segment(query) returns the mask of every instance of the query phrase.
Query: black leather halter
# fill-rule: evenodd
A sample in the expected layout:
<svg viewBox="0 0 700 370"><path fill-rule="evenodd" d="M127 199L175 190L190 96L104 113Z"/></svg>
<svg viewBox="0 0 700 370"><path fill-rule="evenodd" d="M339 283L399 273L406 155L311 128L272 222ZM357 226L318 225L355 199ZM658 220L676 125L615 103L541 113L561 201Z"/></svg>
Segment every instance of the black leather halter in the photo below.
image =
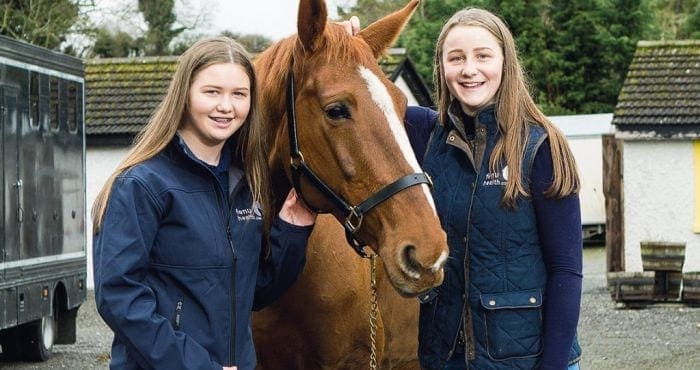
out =
<svg viewBox="0 0 700 370"><path fill-rule="evenodd" d="M300 184L300 179L303 174L309 179L316 189L333 202L336 207L345 215L344 226L348 243L361 257L365 258L369 256L364 252L364 248L367 244L357 238L356 234L362 225L364 215L376 206L401 191L412 186L420 184L427 184L432 187L432 180L424 173L415 173L404 176L383 188L356 206L351 205L335 192L321 179L315 173L306 163L298 145L297 128L295 109L295 97L293 65L289 69L286 92L287 114L290 147L291 165L291 172L294 188L307 205L311 205L304 199ZM313 210L319 213L329 213L328 210Z"/></svg>

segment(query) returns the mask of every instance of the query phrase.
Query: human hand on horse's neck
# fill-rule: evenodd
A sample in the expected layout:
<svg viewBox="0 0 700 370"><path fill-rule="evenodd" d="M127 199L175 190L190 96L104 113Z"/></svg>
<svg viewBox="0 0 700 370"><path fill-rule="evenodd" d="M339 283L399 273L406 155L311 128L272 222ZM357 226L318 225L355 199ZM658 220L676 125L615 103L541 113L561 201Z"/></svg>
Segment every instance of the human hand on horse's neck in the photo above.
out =
<svg viewBox="0 0 700 370"><path fill-rule="evenodd" d="M286 222L298 226L309 226L314 224L316 219L317 214L308 209L299 198L295 190L291 189L288 194L286 199L279 213L279 217Z"/></svg>

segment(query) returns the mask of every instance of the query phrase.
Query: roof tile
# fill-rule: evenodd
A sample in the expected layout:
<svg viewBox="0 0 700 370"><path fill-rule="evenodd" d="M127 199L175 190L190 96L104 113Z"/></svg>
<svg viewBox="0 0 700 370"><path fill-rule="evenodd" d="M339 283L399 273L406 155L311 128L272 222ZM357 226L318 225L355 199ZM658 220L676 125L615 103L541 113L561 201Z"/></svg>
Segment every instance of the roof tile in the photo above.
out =
<svg viewBox="0 0 700 370"><path fill-rule="evenodd" d="M623 131L654 130L654 127L666 125L686 127L687 130L696 130L700 124L700 40L683 40L679 41L639 41L635 55L629 67L627 77L620 92L614 113L613 124Z"/></svg>
<svg viewBox="0 0 700 370"><path fill-rule="evenodd" d="M86 102L86 135L135 135L146 124L165 94L176 67L177 57L144 57L140 58L115 58L85 60ZM382 59L380 65L387 76L394 79L406 64L407 58L404 52L398 49ZM423 85L424 95L429 99L429 94ZM423 81L419 81L415 85L420 85Z"/></svg>

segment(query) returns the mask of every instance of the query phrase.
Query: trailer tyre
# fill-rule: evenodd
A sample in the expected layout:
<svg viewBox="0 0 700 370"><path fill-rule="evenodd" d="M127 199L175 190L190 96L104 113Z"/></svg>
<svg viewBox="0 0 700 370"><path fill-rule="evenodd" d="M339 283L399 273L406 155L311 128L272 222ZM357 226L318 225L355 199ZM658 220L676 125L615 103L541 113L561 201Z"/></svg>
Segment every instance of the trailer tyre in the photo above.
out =
<svg viewBox="0 0 700 370"><path fill-rule="evenodd" d="M22 347L20 341L21 336L20 329L22 328L16 327L0 331L0 346L2 346L2 355L0 358L4 361L15 361L22 360Z"/></svg>
<svg viewBox="0 0 700 370"><path fill-rule="evenodd" d="M25 332L24 332L26 340L24 344L23 352L26 359L32 361L47 361L54 343L56 331L56 323L53 316L46 316L41 319L25 324L24 328Z"/></svg>
<svg viewBox="0 0 700 370"><path fill-rule="evenodd" d="M49 357L54 343L56 330L56 323L53 316L46 316L39 320L34 321L3 331L0 335L0 345L2 345L2 359L13 361L23 360L36 361L46 361Z"/></svg>

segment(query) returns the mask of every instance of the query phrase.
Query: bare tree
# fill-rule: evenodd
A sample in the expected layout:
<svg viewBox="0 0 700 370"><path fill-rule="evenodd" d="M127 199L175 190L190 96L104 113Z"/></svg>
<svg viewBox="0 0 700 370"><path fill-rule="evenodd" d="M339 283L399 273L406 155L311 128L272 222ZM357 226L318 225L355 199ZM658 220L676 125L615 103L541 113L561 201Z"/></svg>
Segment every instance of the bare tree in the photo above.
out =
<svg viewBox="0 0 700 370"><path fill-rule="evenodd" d="M86 18L86 14L81 11L94 6L94 0L6 0L0 6L0 34L58 51L69 33Z"/></svg>

